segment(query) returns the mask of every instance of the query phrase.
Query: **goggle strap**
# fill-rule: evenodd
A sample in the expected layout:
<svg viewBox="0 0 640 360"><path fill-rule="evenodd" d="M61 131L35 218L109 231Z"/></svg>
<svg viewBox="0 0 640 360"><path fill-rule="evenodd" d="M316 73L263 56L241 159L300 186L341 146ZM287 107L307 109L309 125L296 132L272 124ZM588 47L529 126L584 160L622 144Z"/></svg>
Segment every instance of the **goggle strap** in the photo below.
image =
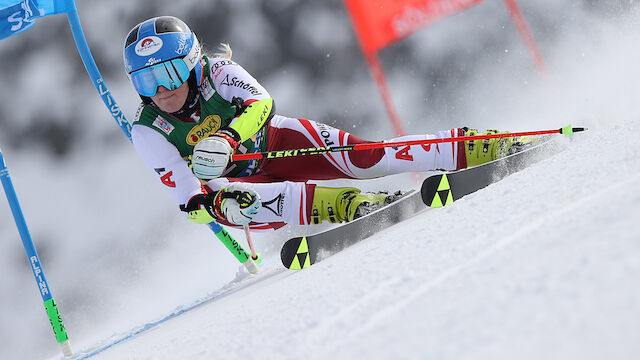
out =
<svg viewBox="0 0 640 360"><path fill-rule="evenodd" d="M200 60L201 56L201 48L198 40L194 32L193 36L194 40L190 51L183 59L189 70L190 71L195 67Z"/></svg>

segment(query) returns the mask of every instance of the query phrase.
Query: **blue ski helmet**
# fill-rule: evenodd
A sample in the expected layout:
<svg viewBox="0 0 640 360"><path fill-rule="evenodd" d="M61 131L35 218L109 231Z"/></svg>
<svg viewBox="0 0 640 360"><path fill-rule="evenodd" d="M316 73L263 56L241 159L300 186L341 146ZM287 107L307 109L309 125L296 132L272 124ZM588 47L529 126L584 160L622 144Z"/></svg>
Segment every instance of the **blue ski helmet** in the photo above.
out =
<svg viewBox="0 0 640 360"><path fill-rule="evenodd" d="M164 86L170 90L174 90L188 80L192 73L196 81L196 86L200 86L202 75L201 48L195 35L184 22L173 16L161 16L144 21L133 28L127 36L124 48L124 61L126 71L138 93L144 97L151 97L155 95L159 86Z"/></svg>

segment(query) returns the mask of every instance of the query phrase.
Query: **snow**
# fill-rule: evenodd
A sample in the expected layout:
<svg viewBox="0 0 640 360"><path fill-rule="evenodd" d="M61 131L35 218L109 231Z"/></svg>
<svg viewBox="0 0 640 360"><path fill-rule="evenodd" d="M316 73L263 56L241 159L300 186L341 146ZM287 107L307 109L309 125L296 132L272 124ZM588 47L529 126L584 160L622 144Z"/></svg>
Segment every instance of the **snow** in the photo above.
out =
<svg viewBox="0 0 640 360"><path fill-rule="evenodd" d="M75 150L70 159L53 163L28 146L4 154L50 285L70 335L74 351L92 353L92 359L310 358L533 359L635 359L640 353L637 337L640 332L640 228L635 226L640 213L640 151L637 138L640 128L637 95L640 91L640 53L637 49L640 16L632 12L626 17L597 22L584 20L584 27L569 29L545 48L549 74L538 76L525 49L510 47L501 64L486 62L451 100L460 106L443 127L463 125L521 130L561 127L570 122L590 129L573 137L559 153L443 209L431 209L303 271L289 271L279 267L279 245L302 230L293 226L271 234L255 234L254 241L265 257L261 275L247 275L206 228L186 223L151 172L147 170L124 138ZM5 310L0 328L5 344L0 350L0 359L61 359L5 201L0 201L0 308ZM391 90L399 101L416 104L408 90L422 83L387 68ZM358 183L370 190L416 187L408 175ZM441 130L419 120L426 115L416 106L400 106L400 113L414 129ZM269 84L287 92L310 85L295 77L295 66ZM455 22L443 22L406 40L412 43L433 39L458 26ZM376 97L372 83L369 87L337 88L333 95L357 100L364 93ZM421 49L428 60L456 45L446 37ZM368 125L355 130L387 133L387 124ZM577 11L568 14L554 7L549 17L576 16ZM110 128L109 119L92 119L98 129ZM344 104L345 113L373 104ZM87 114L103 111L97 98ZM111 87L117 98L131 88ZM503 72L507 69L530 69L532 73ZM561 7L560 2L548 0L545 5ZM318 34L316 45L329 40ZM242 242L243 232L231 232Z"/></svg>
<svg viewBox="0 0 640 360"><path fill-rule="evenodd" d="M238 289L93 357L99 359L292 358L334 358L541 359L630 359L640 351L637 340L640 297L637 275L640 270L640 231L635 225L640 207L640 192L633 188L640 182L640 152L627 135L640 129L635 121L622 126L594 129L576 136L563 151L446 208L429 210L303 271L285 271L269 265L264 274L237 282ZM613 167L611 158L618 159Z"/></svg>

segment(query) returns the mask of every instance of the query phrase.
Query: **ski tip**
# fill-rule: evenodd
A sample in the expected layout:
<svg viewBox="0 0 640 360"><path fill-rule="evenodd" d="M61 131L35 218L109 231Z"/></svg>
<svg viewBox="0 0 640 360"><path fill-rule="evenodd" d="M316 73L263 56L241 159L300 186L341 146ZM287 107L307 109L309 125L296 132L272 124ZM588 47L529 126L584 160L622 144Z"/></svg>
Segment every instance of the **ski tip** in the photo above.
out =
<svg viewBox="0 0 640 360"><path fill-rule="evenodd" d="M281 252L281 260L284 267L293 270L300 270L309 267L312 263L309 251L308 242L306 237L298 237L288 240L283 246Z"/></svg>

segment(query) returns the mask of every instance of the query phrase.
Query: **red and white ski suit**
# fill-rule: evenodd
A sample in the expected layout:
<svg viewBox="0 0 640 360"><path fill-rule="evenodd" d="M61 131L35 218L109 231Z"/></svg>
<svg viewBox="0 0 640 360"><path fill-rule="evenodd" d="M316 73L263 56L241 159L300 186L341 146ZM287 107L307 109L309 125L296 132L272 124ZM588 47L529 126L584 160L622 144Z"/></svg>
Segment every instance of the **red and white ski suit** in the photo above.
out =
<svg viewBox="0 0 640 360"><path fill-rule="evenodd" d="M350 179L368 179L406 172L420 172L436 170L455 170L467 167L463 147L464 142L322 154L310 156L265 159L252 175L239 178L220 178L209 181L203 187L174 146L155 130L133 124L132 135L135 148L147 165L158 173L177 204L186 204L190 198L204 191L217 191L231 182L240 181L246 183L260 195L262 204L250 227L255 230L279 228L286 223L309 224L315 184L307 184L308 180ZM368 142L342 130L314 121L275 115L267 125L267 151L287 150L303 148L348 145ZM226 100L230 101L235 97L259 100L270 95L242 67L235 65L217 69L260 88L260 96L255 96L241 87L228 87L218 93ZM458 137L463 135L462 129L453 129L430 135L410 135L388 140L389 142L439 138Z"/></svg>

